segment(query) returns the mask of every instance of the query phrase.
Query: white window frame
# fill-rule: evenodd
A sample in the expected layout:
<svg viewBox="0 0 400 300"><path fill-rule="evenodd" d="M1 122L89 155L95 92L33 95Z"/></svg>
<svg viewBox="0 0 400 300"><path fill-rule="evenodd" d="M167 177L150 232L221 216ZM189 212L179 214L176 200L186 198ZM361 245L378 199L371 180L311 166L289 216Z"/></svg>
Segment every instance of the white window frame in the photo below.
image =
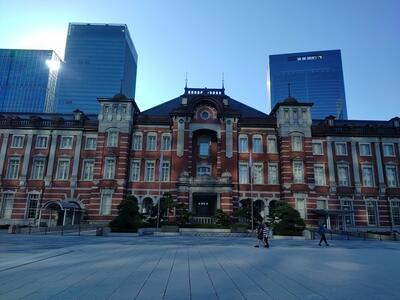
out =
<svg viewBox="0 0 400 300"><path fill-rule="evenodd" d="M252 173L253 179L253 184L264 184L264 172L263 163L261 162L254 162L252 167L253 169ZM258 180L256 180L256 171L259 166L258 172L259 176Z"/></svg>
<svg viewBox="0 0 400 300"><path fill-rule="evenodd" d="M386 157L395 157L396 151L395 152L395 147L393 143L383 143L383 156ZM385 147L386 147L389 146L391 147L393 153L391 154L385 153Z"/></svg>
<svg viewBox="0 0 400 300"><path fill-rule="evenodd" d="M252 136L252 152L255 153L263 153L263 142L262 135L257 134ZM256 148L255 145L255 140L259 140L259 148Z"/></svg>
<svg viewBox="0 0 400 300"><path fill-rule="evenodd" d="M392 188L400 187L399 186L399 175L397 165L393 164L385 164L385 168L387 187ZM396 181L394 185L393 184L389 184L389 180L388 171L389 168L393 168L395 171Z"/></svg>
<svg viewBox="0 0 400 300"><path fill-rule="evenodd" d="M8 179L13 180L18 179L20 171L21 163L21 158L19 157L9 157L7 167L6 179ZM11 161L17 161L17 168L15 173L15 169L13 167L13 173L11 174L10 168L11 166ZM14 176L9 176L12 175L13 175Z"/></svg>
<svg viewBox="0 0 400 300"><path fill-rule="evenodd" d="M380 222L379 217L379 212L378 203L376 199L372 199L368 198L370 199L366 199L365 204L366 209L367 225L370 226L379 226ZM369 216L368 207L369 207L368 203L374 203L375 213L376 224L374 224L370 223Z"/></svg>
<svg viewBox="0 0 400 300"><path fill-rule="evenodd" d="M161 171L159 175L159 180L162 182L169 182L170 180L170 161L162 161L162 166L160 166L160 169Z"/></svg>
<svg viewBox="0 0 400 300"><path fill-rule="evenodd" d="M324 155L323 146L323 142L321 141L313 141L312 143L312 147L313 155ZM321 147L320 148L321 152L319 153L318 154L316 150L315 152L315 147L313 147L317 145Z"/></svg>
<svg viewBox="0 0 400 300"><path fill-rule="evenodd" d="M99 215L102 216L106 216L111 215L112 207L112 199L114 191L109 189L103 189L101 192L101 198L99 211ZM105 203L105 196L110 196L109 201L109 203Z"/></svg>
<svg viewBox="0 0 400 300"><path fill-rule="evenodd" d="M359 143L359 150L360 156L372 156L372 151L371 144L369 143ZM369 153L370 154L366 154L362 152L362 150L363 146L367 146L369 150L368 149Z"/></svg>
<svg viewBox="0 0 400 300"><path fill-rule="evenodd" d="M154 182L155 180L155 171L156 165L155 160L146 160L145 163L145 168L144 181L147 182ZM150 179L149 175L149 173L150 175L148 166L151 164L153 165L152 172L152 176Z"/></svg>
<svg viewBox="0 0 400 300"><path fill-rule="evenodd" d="M276 136L270 135L267 138L267 153L277 153L277 140ZM271 147L271 143L272 141L272 145Z"/></svg>
<svg viewBox="0 0 400 300"><path fill-rule="evenodd" d="M295 160L294 162L293 160L293 183L296 184L303 184L304 182L304 162L299 160ZM301 178L297 176L296 171L296 167L295 169L296 164L301 165Z"/></svg>
<svg viewBox="0 0 400 300"><path fill-rule="evenodd" d="M248 144L248 136L244 134L240 134L238 140L238 152L241 153L246 153L250 152L247 150L249 149ZM241 140L245 140L245 146L244 144L242 148Z"/></svg>
<svg viewBox="0 0 400 300"><path fill-rule="evenodd" d="M46 165L46 159L43 157L35 157L32 162L31 179L34 180L42 180L44 177ZM40 174L36 174L35 169L37 166L37 162L43 162L43 166L41 176L36 176Z"/></svg>
<svg viewBox="0 0 400 300"><path fill-rule="evenodd" d="M249 169L248 162L242 162L244 161L240 162L239 163L239 184L248 184L249 182ZM245 174L242 173L242 170L245 170Z"/></svg>
<svg viewBox="0 0 400 300"><path fill-rule="evenodd" d="M303 140L301 135L293 135L291 136L292 146L292 151L295 152L299 152L303 151Z"/></svg>
<svg viewBox="0 0 400 300"><path fill-rule="evenodd" d="M197 168L196 173L197 177L206 176L211 176L211 165L207 164L201 164L197 166Z"/></svg>
<svg viewBox="0 0 400 300"><path fill-rule="evenodd" d="M316 209L323 210L327 210L328 208L328 203L326 198L317 198L316 201ZM323 208L319 207L318 203L322 203L321 202L325 203L323 204Z"/></svg>
<svg viewBox="0 0 400 300"><path fill-rule="evenodd" d="M141 169L141 160L133 160L132 159L131 164L130 181L134 182L138 182L140 181ZM137 178L134 178L134 169L135 171L134 165L137 164Z"/></svg>
<svg viewBox="0 0 400 300"><path fill-rule="evenodd" d="M133 138L132 149L136 151L139 151L143 149L143 133L141 132L136 132L135 134L134 132ZM139 143L136 143L136 138L138 138Z"/></svg>
<svg viewBox="0 0 400 300"><path fill-rule="evenodd" d="M269 163L268 164L268 184L274 185L278 185L279 183L279 176L278 163L276 162L271 162ZM273 177L271 175L272 172L271 171L270 166L274 166L276 167L276 171L275 175L276 181L273 182L272 179Z"/></svg>
<svg viewBox="0 0 400 300"><path fill-rule="evenodd" d="M304 220L308 219L307 218L307 199L305 195L295 195L295 203L296 209L299 213L301 218ZM300 199L302 199L303 203L303 204L300 208L299 202L301 202Z"/></svg>
<svg viewBox="0 0 400 300"><path fill-rule="evenodd" d="M95 136L86 136L85 139L85 150L96 150L97 146L97 137ZM89 145L88 142L90 140L94 140L94 148L93 145Z"/></svg>
<svg viewBox="0 0 400 300"><path fill-rule="evenodd" d="M94 177L94 171L95 163L95 159L84 159L82 165L82 169L81 180L84 181L92 181ZM90 163L91 163L93 167L92 168L91 173L88 173L92 175L89 177L84 176L87 174L86 171L86 166Z"/></svg>
<svg viewBox="0 0 400 300"><path fill-rule="evenodd" d="M117 168L116 163L116 158L114 157L106 157L104 161L104 171L103 178L106 179L110 180L115 179L116 171ZM111 164L108 163L111 162Z"/></svg>
<svg viewBox="0 0 400 300"><path fill-rule="evenodd" d="M171 150L171 146L172 142L171 135L169 134L165 134L165 133L161 135L161 151L169 151ZM166 138L168 138L168 141L169 139L167 146L164 142L165 137Z"/></svg>
<svg viewBox="0 0 400 300"><path fill-rule="evenodd" d="M210 155L211 141L210 137L207 137L203 136L198 139L198 153L200 157L208 157ZM207 154L203 153L202 152L202 145L206 145L207 147Z"/></svg>
<svg viewBox="0 0 400 300"><path fill-rule="evenodd" d="M345 142L335 142L335 155L338 156L347 156L348 154L347 147L347 143ZM344 151L343 153L339 153L338 149L339 149L340 146L345 146L343 147Z"/></svg>
<svg viewBox="0 0 400 300"><path fill-rule="evenodd" d="M36 149L47 149L48 147L48 139L49 137L45 135L37 135L36 139L35 148ZM46 141L45 144L45 146L40 145L39 141L42 139Z"/></svg>
<svg viewBox="0 0 400 300"><path fill-rule="evenodd" d="M4 192L0 193L1 198L0 199L0 219L11 219L14 206L15 194L15 192L2 191ZM5 195L12 195L9 197L5 197Z"/></svg>
<svg viewBox="0 0 400 300"><path fill-rule="evenodd" d="M365 164L361 164L361 171L362 179L362 183L364 187L375 187L375 182L374 169L373 165L368 163L363 163ZM371 170L371 178L372 184L370 185L366 185L365 183L364 168L370 168Z"/></svg>
<svg viewBox="0 0 400 300"><path fill-rule="evenodd" d="M22 148L24 147L24 143L25 137L24 135L13 135L12 138L11 147L9 148ZM18 144L17 142L18 140Z"/></svg>
<svg viewBox="0 0 400 300"><path fill-rule="evenodd" d="M72 149L73 147L73 136L61 136L60 143L60 149ZM70 144L66 145L64 145L64 140L69 140L71 141Z"/></svg>
<svg viewBox="0 0 400 300"><path fill-rule="evenodd" d="M350 171L349 165L347 164L339 163L341 164L337 164L337 170L338 182L338 186L343 187L349 187L351 186ZM346 171L347 177L348 185L344 185L340 184L339 168L341 167L346 167L347 169L347 173Z"/></svg>
<svg viewBox="0 0 400 300"><path fill-rule="evenodd" d="M353 200L349 198L342 198L341 200L340 198L341 209L344 211L351 211L351 214L344 215L343 218L343 222L345 226L351 226L351 227L355 225L354 212L353 213L354 207ZM351 217L350 218L350 224L347 224L346 219L347 216ZM344 205L346 201L347 202L351 205ZM349 209L345 209L344 207L349 207Z"/></svg>
<svg viewBox="0 0 400 300"><path fill-rule="evenodd" d="M111 130L107 132L107 144L106 142L107 147L118 147L119 136L119 132L114 130Z"/></svg>
<svg viewBox="0 0 400 300"><path fill-rule="evenodd" d="M153 132L149 132L148 134L147 132L146 145L146 151L157 151L157 133ZM151 143L150 142L150 138L151 138L154 137L154 149L152 146L152 148L150 147Z"/></svg>
<svg viewBox="0 0 400 300"><path fill-rule="evenodd" d="M56 176L56 180L69 180L70 174L70 159L68 158L59 158L57 164ZM60 166L61 162L68 162L67 169L68 172L66 172L66 178L64 178L60 177Z"/></svg>
<svg viewBox="0 0 400 300"><path fill-rule="evenodd" d="M314 164L314 184L317 186L324 186L326 185L326 181L325 166L324 164ZM316 168L322 168L322 177L321 182L317 182L317 173L315 172Z"/></svg>
<svg viewBox="0 0 400 300"><path fill-rule="evenodd" d="M392 198L394 199L390 199L390 203L391 215L392 225L395 226L400 226L400 199L396 198ZM396 223L395 218L395 214L394 210L397 210L396 215L397 215L396 219L398 220Z"/></svg>
<svg viewBox="0 0 400 300"><path fill-rule="evenodd" d="M40 195L40 193L36 192L29 192L27 196L25 212L25 219L35 219L38 215ZM31 204L32 201L36 201L36 206L35 208L31 208ZM34 211L34 216L30 216L31 209ZM31 196L35 196L33 197L31 199Z"/></svg>

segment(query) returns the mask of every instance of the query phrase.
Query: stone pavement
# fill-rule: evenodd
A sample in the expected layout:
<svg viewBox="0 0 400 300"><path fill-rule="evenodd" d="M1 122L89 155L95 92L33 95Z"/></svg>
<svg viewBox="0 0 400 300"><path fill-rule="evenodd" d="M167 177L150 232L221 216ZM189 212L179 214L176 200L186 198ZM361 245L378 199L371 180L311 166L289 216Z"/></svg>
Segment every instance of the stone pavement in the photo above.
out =
<svg viewBox="0 0 400 300"><path fill-rule="evenodd" d="M208 299L400 299L400 242L362 241L331 241L332 247L318 247L316 241L294 241L286 240L272 241L270 249L254 248L254 240L247 238L157 237L150 237L40 236L8 235L0 232L0 299Z"/></svg>

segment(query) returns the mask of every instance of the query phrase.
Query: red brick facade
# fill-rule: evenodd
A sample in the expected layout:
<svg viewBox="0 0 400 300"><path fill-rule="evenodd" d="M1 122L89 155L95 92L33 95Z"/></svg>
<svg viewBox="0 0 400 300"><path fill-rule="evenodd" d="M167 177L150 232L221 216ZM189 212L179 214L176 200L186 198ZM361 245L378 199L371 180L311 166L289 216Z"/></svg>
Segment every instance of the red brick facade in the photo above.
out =
<svg viewBox="0 0 400 300"><path fill-rule="evenodd" d="M143 213L158 201L161 195L169 191L177 201L184 203L198 217L211 217L219 207L229 214L240 206L240 199L252 198L265 216L272 201L279 200L285 201L299 210L308 225L313 226L326 219L333 228L388 229L400 225L400 185L399 181L400 155L400 130L398 117L388 121L337 121L332 118L311 121L310 104L300 103L290 98L277 105L269 116L226 96L223 89L185 89L185 93L179 97L141 113L135 102L119 94L111 99L100 99L101 109L99 115L86 116L79 110L70 115L52 115L4 114L0 116L0 176L1 190L0 223L71 223L73 218L82 218L91 222L109 221L116 213L119 202L127 195L135 196ZM52 210L44 209L57 206L68 211L65 218L59 213L51 216ZM73 216L71 210L81 213Z"/></svg>

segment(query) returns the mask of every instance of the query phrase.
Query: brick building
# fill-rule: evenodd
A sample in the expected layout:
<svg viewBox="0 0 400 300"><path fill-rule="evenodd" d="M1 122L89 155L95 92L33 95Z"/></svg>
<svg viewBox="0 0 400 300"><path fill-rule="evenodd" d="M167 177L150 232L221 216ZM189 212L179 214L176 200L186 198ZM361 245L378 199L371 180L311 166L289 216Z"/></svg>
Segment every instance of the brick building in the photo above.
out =
<svg viewBox="0 0 400 300"><path fill-rule="evenodd" d="M141 113L135 101L119 93L110 99L99 99L101 108L99 115L86 115L78 109L71 114L25 114L1 113L0 118L0 180L1 188L0 223L5 224L12 223L33 224L46 223L50 225L76 223L83 219L93 222L105 222L115 216L119 202L127 195L134 195L143 213L147 212L165 192L171 193L176 200L186 204L199 223L210 220L218 207L231 214L240 204L241 200L251 198L264 216L275 200L283 200L295 207L310 226L315 226L324 219L334 228L385 230L400 226L400 189L399 180L400 142L400 118L394 118L388 121L365 121L335 120L332 116L322 120L312 120L310 113L311 103L301 103L290 97L277 104L269 115L256 110L227 96L224 89L202 89L186 88L184 94Z"/></svg>

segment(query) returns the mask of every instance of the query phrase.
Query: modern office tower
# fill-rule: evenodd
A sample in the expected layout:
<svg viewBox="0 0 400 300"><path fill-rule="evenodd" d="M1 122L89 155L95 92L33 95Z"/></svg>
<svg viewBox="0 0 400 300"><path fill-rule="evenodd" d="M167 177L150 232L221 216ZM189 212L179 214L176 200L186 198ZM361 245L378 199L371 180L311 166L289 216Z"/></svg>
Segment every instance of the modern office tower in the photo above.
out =
<svg viewBox="0 0 400 300"><path fill-rule="evenodd" d="M136 82L137 62L137 54L126 25L108 24L94 24L70 23L69 25L65 53L64 63L60 72L60 79L56 98L57 106L56 111L68 113L78 108L86 113L97 113L99 108L97 97L105 98L111 97L120 91L129 98L134 98Z"/></svg>
<svg viewBox="0 0 400 300"><path fill-rule="evenodd" d="M271 109L279 102L288 97L289 91L291 96L302 102L313 102L312 115L313 119L324 119L327 115L332 115L339 119L347 119L347 112L341 56L340 50L329 50L327 51L319 51L299 53L272 55L269 56L269 67L268 78L270 91Z"/></svg>
<svg viewBox="0 0 400 300"><path fill-rule="evenodd" d="M12 49L0 49L0 112L53 112L55 108L55 98L56 86L60 63L60 59L54 51L50 50L34 50Z"/></svg>

